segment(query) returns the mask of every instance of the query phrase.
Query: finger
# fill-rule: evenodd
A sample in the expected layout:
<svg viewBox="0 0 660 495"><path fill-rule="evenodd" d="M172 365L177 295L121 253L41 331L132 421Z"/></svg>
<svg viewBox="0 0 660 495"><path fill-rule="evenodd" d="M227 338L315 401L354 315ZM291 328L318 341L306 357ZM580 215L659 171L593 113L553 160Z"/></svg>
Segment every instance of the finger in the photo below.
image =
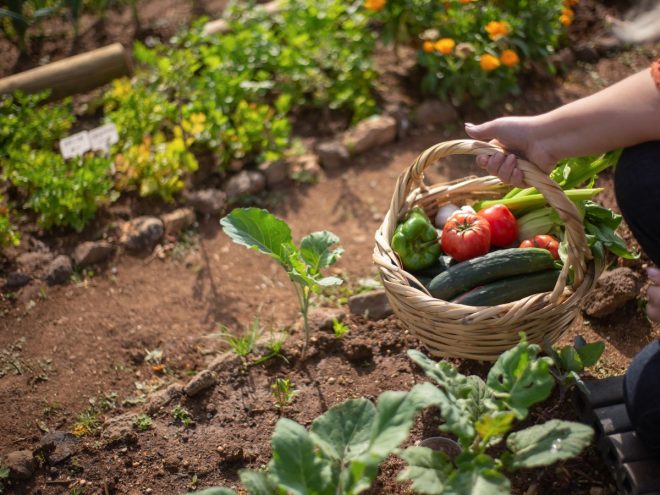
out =
<svg viewBox="0 0 660 495"><path fill-rule="evenodd" d="M660 287L660 269L659 269L655 267L649 267L647 270L647 274L649 279L654 285L659 285Z"/></svg>
<svg viewBox="0 0 660 495"><path fill-rule="evenodd" d="M512 176L514 171L517 167L517 159L515 155L511 154L506 156L499 170L498 177L504 182L510 184Z"/></svg>
<svg viewBox="0 0 660 495"><path fill-rule="evenodd" d="M522 171L517 167L516 167L512 175L511 180L511 184L519 188L526 188L527 186L524 181L524 177Z"/></svg>
<svg viewBox="0 0 660 495"><path fill-rule="evenodd" d="M653 321L660 322L660 287L653 286L648 289L647 295L648 299L648 303L646 309L648 318Z"/></svg>
<svg viewBox="0 0 660 495"><path fill-rule="evenodd" d="M471 123L465 123L465 129L466 133L471 137L475 139L483 140L487 140L492 139L495 135L497 131L497 125L494 121L490 121L480 125L476 125Z"/></svg>
<svg viewBox="0 0 660 495"><path fill-rule="evenodd" d="M498 175L499 170L505 159L505 155L498 152L490 156L486 169L491 175Z"/></svg>

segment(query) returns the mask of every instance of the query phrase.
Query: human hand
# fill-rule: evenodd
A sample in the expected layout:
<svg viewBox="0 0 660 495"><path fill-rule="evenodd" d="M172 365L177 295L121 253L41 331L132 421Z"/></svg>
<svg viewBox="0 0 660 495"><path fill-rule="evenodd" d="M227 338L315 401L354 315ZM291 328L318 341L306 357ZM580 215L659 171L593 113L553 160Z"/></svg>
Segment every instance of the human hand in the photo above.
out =
<svg viewBox="0 0 660 495"><path fill-rule="evenodd" d="M653 285L649 287L647 293L648 303L646 309L648 318L655 322L660 322L660 269L653 267L647 269L648 276Z"/></svg>
<svg viewBox="0 0 660 495"><path fill-rule="evenodd" d="M506 154L497 152L492 155L482 155L477 157L476 161L479 166L487 170L490 174L498 176L503 182L512 184L517 187L526 187L517 161L519 156L528 160L535 164L542 170L549 173L557 161L553 156L549 148L541 137L538 132L540 125L538 117L504 117L478 125L466 123L465 128L467 134L475 139L486 140L503 148L510 152Z"/></svg>

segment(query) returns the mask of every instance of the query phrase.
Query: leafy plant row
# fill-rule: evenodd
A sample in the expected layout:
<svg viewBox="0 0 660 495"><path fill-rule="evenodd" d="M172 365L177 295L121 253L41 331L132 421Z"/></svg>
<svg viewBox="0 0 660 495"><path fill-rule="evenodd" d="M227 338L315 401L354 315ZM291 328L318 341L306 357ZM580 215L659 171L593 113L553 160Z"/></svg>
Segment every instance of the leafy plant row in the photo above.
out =
<svg viewBox="0 0 660 495"><path fill-rule="evenodd" d="M183 187L186 176L198 169L198 157L211 155L221 173L236 161L247 164L280 159L290 146L291 114L303 108L335 109L344 111L358 121L376 110L371 90L376 75L370 63L376 37L367 28L368 15L359 2L287 0L277 15L266 14L259 6L240 4L231 9L229 18L230 32L220 36L202 36L203 19L169 44L149 48L137 42L133 53L142 65L135 78L115 80L99 102L104 122L113 122L118 127L119 141L108 154L92 153L65 161L57 150L58 141L80 127L74 116L70 100L42 106L46 94L4 96L0 101L0 164L3 178L13 184L19 203L35 212L41 227L66 226L81 231L100 205L127 191L171 201ZM0 232L0 242L13 242L7 230Z"/></svg>
<svg viewBox="0 0 660 495"><path fill-rule="evenodd" d="M515 428L515 424L526 419L532 406L548 399L556 382L552 375L571 373L577 369L573 360L564 361L563 356L584 356L581 365L593 365L602 351L602 345L582 344L553 352L553 358L540 356L540 347L527 343L524 336L517 346L501 355L484 380L477 376L463 376L448 362L434 362L416 350L407 353L438 386L427 383L416 385L409 392L389 391L380 395L376 404L364 398L349 400L332 408L313 421L309 431L294 421L284 418L279 420L272 436L272 459L264 470L241 470L239 474L245 491L252 495L292 494L297 495L353 495L367 490L375 480L379 466L392 453L404 460L408 466L398 475L401 481L411 480L414 493L463 495L511 493L511 484L506 475L516 470L541 467L576 456L590 443L594 431L587 425L555 419L522 429ZM439 430L456 438L461 452L453 459L445 453L420 446L412 446L401 451L400 446L408 437L417 412L431 406L439 408L443 421ZM221 487L205 489L197 495L233 495L236 491Z"/></svg>

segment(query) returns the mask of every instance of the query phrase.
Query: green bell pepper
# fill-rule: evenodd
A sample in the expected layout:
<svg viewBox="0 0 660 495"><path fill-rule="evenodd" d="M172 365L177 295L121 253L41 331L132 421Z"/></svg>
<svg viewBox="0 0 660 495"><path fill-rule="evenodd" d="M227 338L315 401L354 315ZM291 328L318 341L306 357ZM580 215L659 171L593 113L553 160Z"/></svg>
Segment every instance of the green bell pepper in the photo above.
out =
<svg viewBox="0 0 660 495"><path fill-rule="evenodd" d="M405 269L412 271L422 270L431 266L438 261L441 252L437 232L425 212L417 206L409 212L403 222L398 225L392 238L391 245L394 251L398 254Z"/></svg>

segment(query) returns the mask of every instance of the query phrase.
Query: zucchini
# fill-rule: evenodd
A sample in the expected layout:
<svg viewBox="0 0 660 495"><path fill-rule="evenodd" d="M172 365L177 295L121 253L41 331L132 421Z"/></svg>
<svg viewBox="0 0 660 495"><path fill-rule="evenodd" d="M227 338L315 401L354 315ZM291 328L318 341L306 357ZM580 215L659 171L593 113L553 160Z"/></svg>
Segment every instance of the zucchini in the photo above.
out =
<svg viewBox="0 0 660 495"><path fill-rule="evenodd" d="M555 263L549 251L541 248L511 248L491 252L483 256L462 262L450 267L445 271L434 277L428 286L429 292L435 297L447 301L474 288L496 280L516 275L527 274L544 270L548 270L555 267Z"/></svg>
<svg viewBox="0 0 660 495"><path fill-rule="evenodd" d="M450 301L455 303L473 306L493 306L513 302L528 296L539 293L551 291L555 286L561 270L547 270L527 275L520 275L502 279L473 289Z"/></svg>

